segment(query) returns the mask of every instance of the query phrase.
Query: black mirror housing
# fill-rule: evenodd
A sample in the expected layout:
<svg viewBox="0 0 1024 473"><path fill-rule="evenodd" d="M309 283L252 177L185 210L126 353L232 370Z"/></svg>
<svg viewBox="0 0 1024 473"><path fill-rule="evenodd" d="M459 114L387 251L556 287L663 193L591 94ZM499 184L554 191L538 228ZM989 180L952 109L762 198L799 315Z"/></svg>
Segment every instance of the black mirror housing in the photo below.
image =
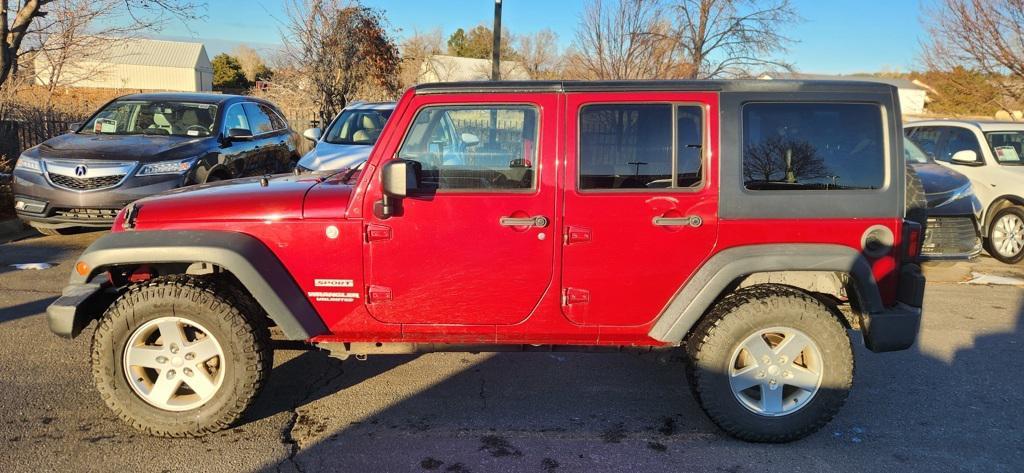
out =
<svg viewBox="0 0 1024 473"><path fill-rule="evenodd" d="M238 128L232 128L227 131L225 139L233 141L244 141L251 140L253 136L250 130Z"/></svg>

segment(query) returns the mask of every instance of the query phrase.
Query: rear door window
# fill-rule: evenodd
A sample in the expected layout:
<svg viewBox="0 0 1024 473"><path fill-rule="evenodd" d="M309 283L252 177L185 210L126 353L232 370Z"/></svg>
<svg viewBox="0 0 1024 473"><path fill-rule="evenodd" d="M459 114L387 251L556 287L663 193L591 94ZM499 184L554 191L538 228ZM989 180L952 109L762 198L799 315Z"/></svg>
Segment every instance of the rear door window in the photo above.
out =
<svg viewBox="0 0 1024 473"><path fill-rule="evenodd" d="M703 109L696 105L654 104L597 104L582 107L579 116L579 190L642 190L688 188L699 187L703 181Z"/></svg>
<svg viewBox="0 0 1024 473"><path fill-rule="evenodd" d="M874 104L842 103L748 103L743 108L743 130L742 134L743 174L745 188L752 190L856 190L879 189L884 185L886 174L886 160L884 130L881 108Z"/></svg>
<svg viewBox="0 0 1024 473"><path fill-rule="evenodd" d="M243 104L244 109L250 125L250 129L254 135L259 135L273 132L274 130L270 117L255 103L248 102Z"/></svg>
<svg viewBox="0 0 1024 473"><path fill-rule="evenodd" d="M908 128L905 133L907 137L915 143L921 150L934 159L938 159L940 152L941 135L944 127L926 127L918 127Z"/></svg>

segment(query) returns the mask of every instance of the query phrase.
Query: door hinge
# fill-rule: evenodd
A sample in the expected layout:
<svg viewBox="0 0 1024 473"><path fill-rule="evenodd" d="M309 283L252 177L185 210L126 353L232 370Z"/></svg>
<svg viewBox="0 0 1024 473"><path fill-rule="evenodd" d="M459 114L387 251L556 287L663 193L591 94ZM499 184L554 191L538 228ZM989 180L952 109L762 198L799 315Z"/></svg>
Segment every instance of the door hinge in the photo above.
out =
<svg viewBox="0 0 1024 473"><path fill-rule="evenodd" d="M391 288L382 286L370 285L367 289L367 301L371 304L392 301L392 292Z"/></svg>
<svg viewBox="0 0 1024 473"><path fill-rule="evenodd" d="M389 240L392 238L391 228L387 226L378 224L368 224L366 227L365 234L366 242Z"/></svg>
<svg viewBox="0 0 1024 473"><path fill-rule="evenodd" d="M562 305L565 306L576 304L585 304L590 302L590 294L588 290L570 287L563 289L562 297Z"/></svg>

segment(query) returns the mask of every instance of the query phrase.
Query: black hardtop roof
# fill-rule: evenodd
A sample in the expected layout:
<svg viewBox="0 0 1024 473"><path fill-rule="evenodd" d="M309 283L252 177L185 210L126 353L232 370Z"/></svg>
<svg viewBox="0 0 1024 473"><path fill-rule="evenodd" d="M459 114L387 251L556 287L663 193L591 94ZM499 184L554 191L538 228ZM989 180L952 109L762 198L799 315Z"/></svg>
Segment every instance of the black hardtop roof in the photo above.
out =
<svg viewBox="0 0 1024 473"><path fill-rule="evenodd" d="M561 93L566 92L595 92L692 91L733 92L859 92L894 93L897 87L879 82L850 80L745 80L647 80L625 81L483 81L427 83L414 86L416 94L464 93L539 92Z"/></svg>
<svg viewBox="0 0 1024 473"><path fill-rule="evenodd" d="M155 93L143 93L131 94L118 97L116 100L139 100L162 101L175 101L201 103L220 104L228 102L237 99L243 99L262 102L262 100L244 96L228 94L206 93L174 92L157 92Z"/></svg>

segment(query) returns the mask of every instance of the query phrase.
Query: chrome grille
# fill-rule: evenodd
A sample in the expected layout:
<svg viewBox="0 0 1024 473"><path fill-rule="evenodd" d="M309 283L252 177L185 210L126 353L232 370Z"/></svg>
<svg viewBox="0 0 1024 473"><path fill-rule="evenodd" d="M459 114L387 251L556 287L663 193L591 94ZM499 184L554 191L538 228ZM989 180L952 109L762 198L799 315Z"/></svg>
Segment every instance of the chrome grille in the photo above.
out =
<svg viewBox="0 0 1024 473"><path fill-rule="evenodd" d="M54 216L67 219L94 221L104 221L108 220L112 221L118 213L118 209L97 209L75 208L59 208L55 210Z"/></svg>
<svg viewBox="0 0 1024 473"><path fill-rule="evenodd" d="M979 233L973 220L969 217L928 217L922 249L923 256L936 257L958 257L973 256L981 252L981 242Z"/></svg>
<svg viewBox="0 0 1024 473"><path fill-rule="evenodd" d="M87 178L81 178L68 176L52 173L48 173L49 178L52 183L57 186L72 190L81 191L103 189L116 186L125 176L124 174Z"/></svg>

